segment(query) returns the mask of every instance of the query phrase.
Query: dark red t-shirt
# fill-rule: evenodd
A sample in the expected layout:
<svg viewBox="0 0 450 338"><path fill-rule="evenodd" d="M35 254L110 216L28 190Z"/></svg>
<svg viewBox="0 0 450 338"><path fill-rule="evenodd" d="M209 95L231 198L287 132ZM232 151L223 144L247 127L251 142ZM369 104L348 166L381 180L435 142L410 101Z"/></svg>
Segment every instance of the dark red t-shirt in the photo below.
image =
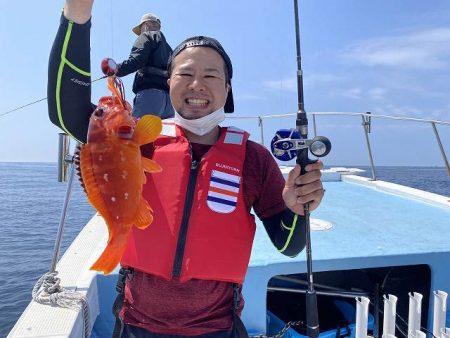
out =
<svg viewBox="0 0 450 338"><path fill-rule="evenodd" d="M194 336L231 328L232 322L232 297L233 293L231 283L225 282L194 279L181 284L178 280L168 281L162 278L147 274L136 270L133 276L127 283L132 284L132 291L126 286L126 296L121 314L125 323L140 327L155 333ZM281 193L284 186L284 179L275 161L269 151L261 145L252 141L248 141L243 171L243 181L245 201L250 212L252 208L259 218L267 218L283 211L285 206ZM211 145L192 144L193 155L200 159L209 149Z"/></svg>

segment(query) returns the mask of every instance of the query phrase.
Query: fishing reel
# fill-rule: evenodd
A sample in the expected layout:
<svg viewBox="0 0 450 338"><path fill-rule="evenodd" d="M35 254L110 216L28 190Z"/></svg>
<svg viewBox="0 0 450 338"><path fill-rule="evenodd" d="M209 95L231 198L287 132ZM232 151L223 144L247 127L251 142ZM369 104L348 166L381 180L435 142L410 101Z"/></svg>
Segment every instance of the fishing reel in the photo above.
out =
<svg viewBox="0 0 450 338"><path fill-rule="evenodd" d="M125 91L124 86L122 80L118 77L116 75L119 67L118 66L114 59L110 58L104 58L101 62L101 70L105 76L103 77L108 77L108 88L118 97L122 104L125 109L128 109L125 96Z"/></svg>
<svg viewBox="0 0 450 338"><path fill-rule="evenodd" d="M278 160L285 161L289 161L297 157L297 154L301 151L309 150L315 157L324 157L331 151L331 143L328 138L321 136L314 137L313 139L304 139L302 137L297 129L279 129L276 133L271 142L271 152Z"/></svg>
<svg viewBox="0 0 450 338"><path fill-rule="evenodd" d="M116 74L118 69L117 63L111 58L104 58L101 62L101 68L103 73L107 76L112 76Z"/></svg>

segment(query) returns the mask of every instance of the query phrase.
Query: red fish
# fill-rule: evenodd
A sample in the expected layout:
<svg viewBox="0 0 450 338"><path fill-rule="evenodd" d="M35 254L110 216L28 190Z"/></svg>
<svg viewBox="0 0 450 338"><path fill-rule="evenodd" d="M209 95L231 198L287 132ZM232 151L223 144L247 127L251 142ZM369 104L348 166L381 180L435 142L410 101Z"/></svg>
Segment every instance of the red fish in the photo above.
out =
<svg viewBox="0 0 450 338"><path fill-rule="evenodd" d="M133 225L141 229L148 227L153 219L151 208L142 196L143 185L146 180L145 172L155 173L161 171L161 167L152 160L142 157L140 150L140 146L154 141L161 131L162 127L161 118L151 115L146 115L137 121L131 114L131 106L124 98L112 77L108 78L108 86L114 95L102 97L96 109L91 116L88 130L87 143L82 145L78 155L78 169L81 180L89 201L104 219L108 227L109 237L106 248L98 259L92 266L92 270L103 271L105 275L113 271L119 262L125 249L129 233Z"/></svg>

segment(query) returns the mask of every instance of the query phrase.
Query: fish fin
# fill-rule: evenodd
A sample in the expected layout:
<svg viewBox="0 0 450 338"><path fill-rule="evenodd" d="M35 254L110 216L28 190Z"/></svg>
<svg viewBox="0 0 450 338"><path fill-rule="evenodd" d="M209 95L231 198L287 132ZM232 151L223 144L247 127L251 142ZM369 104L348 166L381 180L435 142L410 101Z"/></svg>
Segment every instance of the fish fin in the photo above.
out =
<svg viewBox="0 0 450 338"><path fill-rule="evenodd" d="M160 172L162 171L162 167L156 162L153 160L143 157L142 156L141 161L144 171L152 173Z"/></svg>
<svg viewBox="0 0 450 338"><path fill-rule="evenodd" d="M105 220L109 231L111 230L110 227L111 221L106 204L96 182L92 166L90 144L84 144L81 148L79 154L79 169L81 174L82 180L82 184L85 191L88 199L90 203L98 212Z"/></svg>
<svg viewBox="0 0 450 338"><path fill-rule="evenodd" d="M119 263L122 257L126 247L129 231L122 232L118 232L110 233L110 237L108 241L107 245L102 253L98 259L94 263L89 269L97 271L102 271L106 275L110 274L115 268ZM113 228L123 228L118 226Z"/></svg>
<svg viewBox="0 0 450 338"><path fill-rule="evenodd" d="M144 229L150 225L153 221L153 217L152 214L153 210L145 199L141 198L141 200L137 212L136 210L135 221L135 226L140 229Z"/></svg>
<svg viewBox="0 0 450 338"><path fill-rule="evenodd" d="M162 125L161 118L157 116L153 115L145 115L138 120L132 139L140 146L146 144L153 142L158 136L162 130Z"/></svg>

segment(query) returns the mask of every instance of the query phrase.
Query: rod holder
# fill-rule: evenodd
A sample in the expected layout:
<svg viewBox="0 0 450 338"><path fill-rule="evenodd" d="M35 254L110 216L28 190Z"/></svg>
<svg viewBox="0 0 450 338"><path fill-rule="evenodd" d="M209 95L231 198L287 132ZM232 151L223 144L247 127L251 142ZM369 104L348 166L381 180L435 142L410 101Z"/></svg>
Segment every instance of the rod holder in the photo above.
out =
<svg viewBox="0 0 450 338"><path fill-rule="evenodd" d="M415 293L409 293L409 303L408 326L408 337L413 337L417 338L420 337L416 335L416 331L420 331L421 325L421 311L423 295L419 293L413 292Z"/></svg>
<svg viewBox="0 0 450 338"><path fill-rule="evenodd" d="M72 161L72 158L69 153L70 143L70 139L68 135L64 133L59 133L59 137L58 158L58 182L67 182L68 180L69 167Z"/></svg>
<svg viewBox="0 0 450 338"><path fill-rule="evenodd" d="M356 321L355 338L367 338L368 321L369 305L370 301L369 298L365 297L357 297L356 300Z"/></svg>
<svg viewBox="0 0 450 338"><path fill-rule="evenodd" d="M388 296L384 295L384 306L383 329L383 333L382 338L386 337L395 336L396 311L396 309L397 297L389 294Z"/></svg>
<svg viewBox="0 0 450 338"><path fill-rule="evenodd" d="M446 321L446 309L447 293L443 291L438 290L434 292L434 301L433 324L433 336L437 337L441 336L441 329L445 329Z"/></svg>

